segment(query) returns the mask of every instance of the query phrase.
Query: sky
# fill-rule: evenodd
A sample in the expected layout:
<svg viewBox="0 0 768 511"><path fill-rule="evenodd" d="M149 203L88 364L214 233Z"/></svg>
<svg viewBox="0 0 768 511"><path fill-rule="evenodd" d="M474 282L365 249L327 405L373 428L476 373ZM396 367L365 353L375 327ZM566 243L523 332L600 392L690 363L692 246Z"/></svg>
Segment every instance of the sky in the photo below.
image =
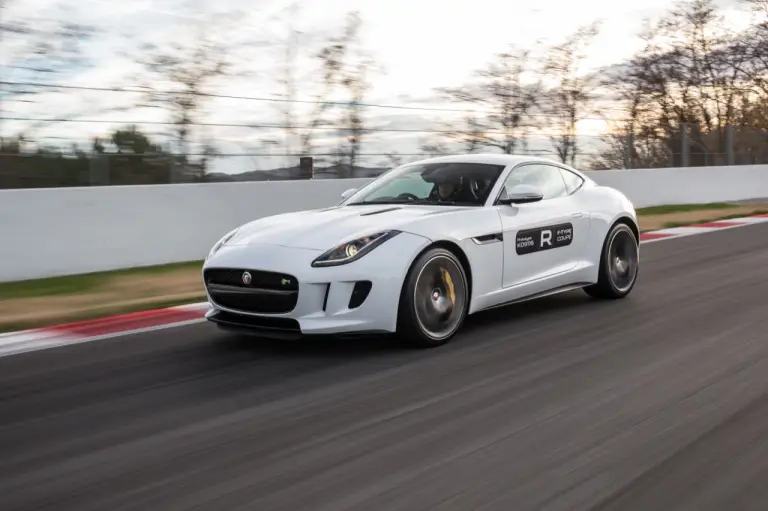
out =
<svg viewBox="0 0 768 511"><path fill-rule="evenodd" d="M585 62L585 72L626 60L640 47L637 34L646 18L655 19L675 5L669 0L647 0L636 3L611 0L512 2L493 0L331 0L299 2L294 9L292 0L82 0L64 3L59 0L7 0L3 20L25 20L35 24L55 19L97 27L97 32L83 47L93 64L86 67L75 66L52 78L7 67L24 40L6 35L0 46L3 81L41 81L78 86L113 88L138 85L141 68L134 62L143 44L193 43L204 28L225 49L237 75L215 83L211 91L229 95L268 98L282 92L276 81L284 41L291 28L299 32L300 57L295 62L300 75L299 99L310 100L317 91L317 69L311 56L326 36L337 33L348 11L358 10L363 20L362 38L364 46L381 67L366 98L367 103L428 108L451 108L435 100L435 87L460 86L471 80L473 72L491 62L493 55L510 47L533 48L539 41L547 45L560 42L580 26L599 20L601 29ZM128 121L167 122L167 111L132 108L141 97L134 93L85 91L49 91L38 96L35 103L2 103L2 112L5 116L42 118L59 117L97 120L101 123L59 123L47 125L35 133L51 143L92 138ZM205 102L204 122L223 124L271 124L282 122L275 103L229 99L214 99ZM204 128L223 153L284 153L282 142L282 133L263 129L221 126ZM369 108L365 114L370 125L392 129L431 129L439 122L461 119L462 112ZM373 135L362 151L407 154L419 151L419 143L429 138L429 133L392 132ZM279 156L230 157L217 162L217 171L234 172L270 168L293 162ZM596 143L605 123L592 119L579 126L584 143ZM729 19L740 24L745 19L731 0L722 0ZM140 128L159 137L168 132L169 126L143 123ZM4 121L3 134L24 128L22 121ZM310 105L298 104L296 113L304 118ZM381 163L383 157L372 157L368 163ZM332 139L319 137L319 143Z"/></svg>

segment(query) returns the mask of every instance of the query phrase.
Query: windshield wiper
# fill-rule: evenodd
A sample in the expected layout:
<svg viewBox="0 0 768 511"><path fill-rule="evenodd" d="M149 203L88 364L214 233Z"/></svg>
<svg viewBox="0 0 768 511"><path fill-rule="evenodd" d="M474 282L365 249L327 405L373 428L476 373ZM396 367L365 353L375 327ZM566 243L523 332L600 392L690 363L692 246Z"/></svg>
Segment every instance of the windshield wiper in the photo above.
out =
<svg viewBox="0 0 768 511"><path fill-rule="evenodd" d="M422 205L447 205L445 206L457 205L456 201L443 201L422 199L416 200L404 198L404 199L375 200L350 203L347 205L376 205L399 204Z"/></svg>
<svg viewBox="0 0 768 511"><path fill-rule="evenodd" d="M429 200L425 200L427 199L418 201L419 204L432 205L447 205L452 206L458 204L454 201L447 201Z"/></svg>
<svg viewBox="0 0 768 511"><path fill-rule="evenodd" d="M379 205L398 204L402 204L415 203L415 201L407 199L395 200L389 199L391 200L375 200L371 201L353 202L346 205Z"/></svg>

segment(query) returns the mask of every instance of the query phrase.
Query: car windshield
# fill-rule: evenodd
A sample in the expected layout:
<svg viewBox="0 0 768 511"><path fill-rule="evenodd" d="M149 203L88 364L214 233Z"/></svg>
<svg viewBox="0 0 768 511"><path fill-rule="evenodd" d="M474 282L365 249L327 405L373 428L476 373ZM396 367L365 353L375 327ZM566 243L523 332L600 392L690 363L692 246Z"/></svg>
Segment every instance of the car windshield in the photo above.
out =
<svg viewBox="0 0 768 511"><path fill-rule="evenodd" d="M378 178L352 196L346 205L373 204L419 204L442 205L479 206L484 205L493 187L504 168L502 165L454 162L439 162L437 163L411 164L396 168Z"/></svg>

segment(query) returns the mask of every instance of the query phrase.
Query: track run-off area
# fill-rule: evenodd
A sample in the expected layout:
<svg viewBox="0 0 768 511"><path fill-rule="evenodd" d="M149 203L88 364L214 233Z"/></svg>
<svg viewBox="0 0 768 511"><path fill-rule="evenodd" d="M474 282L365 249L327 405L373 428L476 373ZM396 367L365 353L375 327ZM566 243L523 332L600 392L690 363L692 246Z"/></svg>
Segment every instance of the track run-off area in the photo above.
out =
<svg viewBox="0 0 768 511"><path fill-rule="evenodd" d="M639 281L629 298L612 302L593 300L580 290L471 316L462 332L449 344L433 350L410 350L389 339L276 342L231 336L204 322L0 357L0 510L34 510L255 510L259 511L430 510L766 510L768 500L768 222L746 226L642 244Z"/></svg>

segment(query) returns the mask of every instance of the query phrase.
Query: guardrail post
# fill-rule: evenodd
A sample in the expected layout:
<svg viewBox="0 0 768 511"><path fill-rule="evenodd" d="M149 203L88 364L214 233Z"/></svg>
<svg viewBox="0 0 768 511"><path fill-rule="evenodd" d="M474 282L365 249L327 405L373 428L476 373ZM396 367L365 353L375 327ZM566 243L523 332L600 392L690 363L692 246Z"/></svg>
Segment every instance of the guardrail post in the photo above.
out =
<svg viewBox="0 0 768 511"><path fill-rule="evenodd" d="M734 130L733 126L729 125L726 128L726 142L727 164L730 166L735 165L734 138Z"/></svg>
<svg viewBox="0 0 768 511"><path fill-rule="evenodd" d="M2 140L2 135L4 131L4 126L2 114L2 110L3 104L2 105L3 95L3 89L5 88L1 82L0 84L0 143ZM2 24L3 16L2 16L5 6L5 0L0 0L0 47L2 47L2 42L3 31ZM0 75L0 78L4 78L4 75Z"/></svg>
<svg viewBox="0 0 768 511"><path fill-rule="evenodd" d="M690 167L690 155L689 132L689 123L681 123L681 154L682 158L681 167Z"/></svg>
<svg viewBox="0 0 768 511"><path fill-rule="evenodd" d="M633 131L630 127L626 136L625 147L625 161L624 163L625 169L633 169L633 154L634 144L633 135Z"/></svg>
<svg viewBox="0 0 768 511"><path fill-rule="evenodd" d="M110 164L108 156L98 153L94 153L89 159L89 171L88 186L106 186L110 185Z"/></svg>
<svg viewBox="0 0 768 511"><path fill-rule="evenodd" d="M302 179L314 179L314 158L310 156L306 156L304 157L300 157L299 167Z"/></svg>

